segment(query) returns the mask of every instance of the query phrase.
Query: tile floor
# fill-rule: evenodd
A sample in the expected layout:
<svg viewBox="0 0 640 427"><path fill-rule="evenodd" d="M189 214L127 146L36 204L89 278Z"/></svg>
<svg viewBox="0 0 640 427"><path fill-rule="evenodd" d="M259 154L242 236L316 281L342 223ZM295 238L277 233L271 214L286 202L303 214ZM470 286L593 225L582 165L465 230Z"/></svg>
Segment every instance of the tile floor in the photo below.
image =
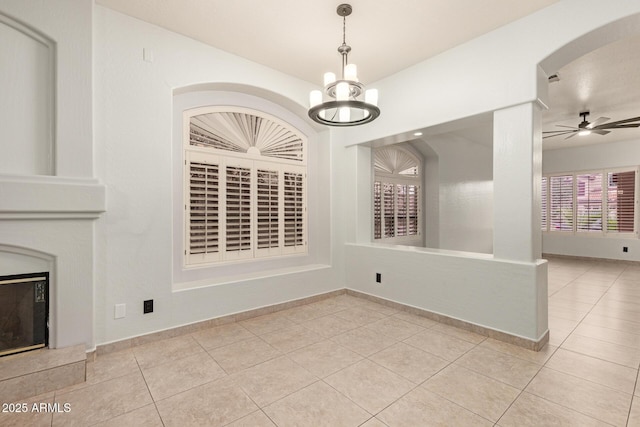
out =
<svg viewBox="0 0 640 427"><path fill-rule="evenodd" d="M296 308L102 356L87 365L87 383L29 399L24 403L50 403L69 404L70 411L17 414L0 413L1 426L252 426L458 426L640 426L640 389L637 385L640 360L640 266L561 259L553 259L549 266L549 317L551 336L549 345L537 353L437 323L345 294Z"/></svg>

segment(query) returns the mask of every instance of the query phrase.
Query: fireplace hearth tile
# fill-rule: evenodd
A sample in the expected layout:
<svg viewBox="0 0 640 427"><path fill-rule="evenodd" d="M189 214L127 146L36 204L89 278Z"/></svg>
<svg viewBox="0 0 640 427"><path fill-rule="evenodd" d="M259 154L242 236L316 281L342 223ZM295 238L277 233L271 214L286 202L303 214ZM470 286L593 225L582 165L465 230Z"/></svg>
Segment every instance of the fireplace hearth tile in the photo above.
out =
<svg viewBox="0 0 640 427"><path fill-rule="evenodd" d="M84 382L86 377L86 357L84 344L60 349L44 349L7 356L0 359L0 401L9 402L27 398Z"/></svg>

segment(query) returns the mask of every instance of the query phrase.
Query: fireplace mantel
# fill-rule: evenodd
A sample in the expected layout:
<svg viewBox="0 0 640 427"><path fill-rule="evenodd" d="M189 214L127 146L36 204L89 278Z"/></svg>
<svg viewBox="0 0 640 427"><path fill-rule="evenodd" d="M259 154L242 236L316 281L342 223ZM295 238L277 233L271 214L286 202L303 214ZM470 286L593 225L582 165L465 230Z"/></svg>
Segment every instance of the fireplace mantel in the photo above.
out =
<svg viewBox="0 0 640 427"><path fill-rule="evenodd" d="M54 219L77 218L98 218L106 209L106 187L94 179L61 177L53 176L22 176L0 175L0 219L37 219L49 218Z"/></svg>

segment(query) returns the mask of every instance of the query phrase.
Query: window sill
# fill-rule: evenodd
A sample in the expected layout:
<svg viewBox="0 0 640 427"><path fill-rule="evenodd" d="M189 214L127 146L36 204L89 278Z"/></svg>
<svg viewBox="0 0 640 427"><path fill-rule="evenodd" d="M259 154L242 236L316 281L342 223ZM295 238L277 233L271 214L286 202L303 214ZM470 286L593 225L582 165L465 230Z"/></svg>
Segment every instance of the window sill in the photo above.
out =
<svg viewBox="0 0 640 427"><path fill-rule="evenodd" d="M217 277L203 280L178 283L174 283L172 287L172 292L180 292L212 286L217 286L263 279L315 271L332 268L330 265L322 264L309 264L307 265L262 271L243 274L238 274L230 276Z"/></svg>

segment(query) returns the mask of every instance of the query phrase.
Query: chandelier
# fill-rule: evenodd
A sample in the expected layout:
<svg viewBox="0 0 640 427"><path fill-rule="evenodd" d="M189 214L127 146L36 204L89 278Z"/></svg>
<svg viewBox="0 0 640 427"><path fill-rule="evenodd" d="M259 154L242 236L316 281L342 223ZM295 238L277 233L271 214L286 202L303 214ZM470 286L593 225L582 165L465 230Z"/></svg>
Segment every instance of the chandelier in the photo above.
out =
<svg viewBox="0 0 640 427"><path fill-rule="evenodd" d="M365 90L365 86L358 81L356 64L348 64L348 55L351 50L350 46L346 44L345 38L346 30L346 17L352 13L352 7L348 4L342 4L337 7L337 14L343 17L343 43L337 49L342 57L341 72L341 78L336 80L336 74L329 72L324 74L324 92L326 99L321 90L313 90L310 94L310 108L308 112L310 118L321 124L332 126L351 126L364 124L373 121L381 114L377 106L378 96L377 89Z"/></svg>

